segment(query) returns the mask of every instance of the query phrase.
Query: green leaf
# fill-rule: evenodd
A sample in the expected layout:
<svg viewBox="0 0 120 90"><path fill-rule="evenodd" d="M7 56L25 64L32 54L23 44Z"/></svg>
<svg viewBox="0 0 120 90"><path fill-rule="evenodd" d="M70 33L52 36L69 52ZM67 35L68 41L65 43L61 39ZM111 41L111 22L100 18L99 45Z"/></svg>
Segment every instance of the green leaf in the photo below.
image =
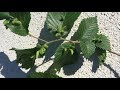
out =
<svg viewBox="0 0 120 90"><path fill-rule="evenodd" d="M80 47L83 54L84 54L85 58L90 58L91 55L95 52L95 48L96 48L94 43L90 41L84 41L86 42L82 41L80 43Z"/></svg>
<svg viewBox="0 0 120 90"><path fill-rule="evenodd" d="M104 50L110 50L110 42L108 38L104 35L100 34L101 35L97 35L95 40L92 40L95 42L96 46L97 47L98 47Z"/></svg>
<svg viewBox="0 0 120 90"><path fill-rule="evenodd" d="M19 65L19 63L22 64L22 68L28 69L33 67L35 62L36 57L35 56L37 49L35 48L31 48L33 49L28 49L22 50L12 49L15 50L17 55L17 60L16 61Z"/></svg>
<svg viewBox="0 0 120 90"><path fill-rule="evenodd" d="M66 14L63 24L63 26L66 26L66 30L70 31L73 26L74 23L80 15L82 13L80 12L66 12Z"/></svg>
<svg viewBox="0 0 120 90"><path fill-rule="evenodd" d="M30 73L28 76L27 74L27 78L62 78L60 77L55 74L53 74L45 72L46 73L40 72L34 72Z"/></svg>
<svg viewBox="0 0 120 90"><path fill-rule="evenodd" d="M9 14L13 17L15 18L4 21L4 26L5 24L6 28L8 28L14 33L19 35L24 36L28 35L29 31L28 29L29 25L31 19L30 12L10 12Z"/></svg>
<svg viewBox="0 0 120 90"><path fill-rule="evenodd" d="M8 13L10 12L0 12L0 20L6 19L10 19L11 17L12 16Z"/></svg>
<svg viewBox="0 0 120 90"><path fill-rule="evenodd" d="M55 71L60 71L60 69L64 66L68 65L73 64L78 60L78 55L79 57L77 50L75 49L75 45L73 43L67 42L65 43L64 43L57 48L59 49L56 50L54 62L48 70L48 72L55 73L57 72Z"/></svg>
<svg viewBox="0 0 120 90"><path fill-rule="evenodd" d="M80 12L48 12L47 18L46 21L47 27L50 32L56 37L63 37L67 36L71 29L74 23L80 14Z"/></svg>
<svg viewBox="0 0 120 90"><path fill-rule="evenodd" d="M85 41L89 40L90 41L91 40L97 35L98 31L97 17L89 17L91 18L84 19L81 21L81 25L80 23L77 33L78 31L78 36L80 41L83 40Z"/></svg>
<svg viewBox="0 0 120 90"><path fill-rule="evenodd" d="M106 50L100 49L101 48L96 48L96 53L98 57L99 63L99 65L102 65L104 62L106 58Z"/></svg>
<svg viewBox="0 0 120 90"><path fill-rule="evenodd" d="M22 24L25 29L28 29L30 20L31 19L30 12L10 12L10 15L18 19Z"/></svg>
<svg viewBox="0 0 120 90"><path fill-rule="evenodd" d="M27 49L19 50L14 48L11 50L15 50L17 55L17 60L16 61L19 65L19 63L22 64L22 68L28 69L33 67L35 62L35 58L36 59L39 57L43 57L47 48L43 46L46 46L44 45L37 45L37 47L31 49ZM43 50L44 47L44 52ZM42 53L41 54L41 52L42 52Z"/></svg>

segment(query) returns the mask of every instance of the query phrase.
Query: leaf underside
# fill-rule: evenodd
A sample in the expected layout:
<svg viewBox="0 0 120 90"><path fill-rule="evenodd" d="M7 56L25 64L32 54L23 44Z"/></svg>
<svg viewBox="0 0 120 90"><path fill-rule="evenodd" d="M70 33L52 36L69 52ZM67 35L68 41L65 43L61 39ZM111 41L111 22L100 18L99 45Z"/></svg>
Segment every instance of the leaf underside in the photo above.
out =
<svg viewBox="0 0 120 90"><path fill-rule="evenodd" d="M50 32L56 37L66 37L70 31L74 23L80 14L80 12L48 12L47 18L46 21L47 27Z"/></svg>

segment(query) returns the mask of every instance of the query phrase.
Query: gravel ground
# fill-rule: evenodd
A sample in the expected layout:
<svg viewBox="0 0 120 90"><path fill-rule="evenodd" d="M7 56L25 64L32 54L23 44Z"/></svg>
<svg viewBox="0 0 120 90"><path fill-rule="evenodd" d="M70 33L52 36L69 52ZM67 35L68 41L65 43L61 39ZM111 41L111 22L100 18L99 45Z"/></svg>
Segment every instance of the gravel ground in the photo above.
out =
<svg viewBox="0 0 120 90"><path fill-rule="evenodd" d="M3 24L3 21L0 21L0 78L15 78L19 77L20 78L25 77L26 73L30 70L25 70L21 68L18 67L14 61L16 58L16 54L15 52L10 50L12 47L22 49L26 48L30 48L35 47L38 42L39 41L29 36L24 36L26 37L19 36L13 33L9 30L6 30ZM91 60L84 59L83 57L80 57L80 59L76 64L67 66L61 69L60 73L58 73L58 75L63 77L64 78L119 78L120 76L120 57L111 53L107 52L107 57L104 65L103 65L99 67L98 66L97 62L94 61ZM100 32L101 33L102 33L109 37L111 43L111 47L112 51L114 51L118 53L120 53L120 12L83 12L75 23L72 29L72 30L68 36L67 39L70 39L77 29L79 24L83 18L92 17L97 16ZM44 23L46 19L47 12L32 12L31 15L32 18L30 23L29 28L30 33L36 36L37 37L39 37L40 34L43 27L44 27ZM41 66L36 69L37 72L41 71L45 71L52 63L52 61L50 61L45 64ZM44 33L44 37L43 35L42 37L48 40L52 39L54 37L50 37L47 33ZM41 64L43 59L42 58L36 60L36 65L37 65ZM54 51L54 48L50 48L52 49L48 50L48 54L51 54L50 56L52 56L52 55L51 52ZM84 62L82 64L81 62L81 58ZM93 65L93 61L94 63Z"/></svg>

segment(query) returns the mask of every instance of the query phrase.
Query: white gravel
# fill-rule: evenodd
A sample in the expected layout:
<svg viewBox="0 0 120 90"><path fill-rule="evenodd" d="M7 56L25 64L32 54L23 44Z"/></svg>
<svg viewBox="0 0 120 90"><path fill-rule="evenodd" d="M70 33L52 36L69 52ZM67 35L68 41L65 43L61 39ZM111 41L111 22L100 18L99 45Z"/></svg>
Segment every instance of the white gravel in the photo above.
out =
<svg viewBox="0 0 120 90"><path fill-rule="evenodd" d="M25 76L25 73L29 70L20 69L17 66L13 61L16 59L16 54L15 52L10 50L12 47L21 49L26 48L30 48L35 47L38 42L39 41L35 39L28 36L25 37L19 36L13 33L9 30L6 30L3 24L3 21L0 21L0 78L14 77L18 77L20 78ZM68 74L72 73L73 75L65 75L62 67L60 73L58 73L58 75L63 77L64 78L116 78L120 77L120 57L111 53L107 52L107 58L104 65L101 66L96 69L97 66L94 66L95 71L92 70L93 65L93 61L88 60L84 59L82 66L79 62L74 65L69 66L65 67L66 71ZM72 30L68 36L67 39L70 39L77 29L79 24L83 18L92 17L97 16L100 32L101 33L102 33L109 37L111 43L111 47L112 51L114 51L118 53L120 53L120 12L83 12L75 23L72 29ZM46 19L47 12L31 12L31 16L32 18L30 22L29 29L30 33L36 36L38 38L41 31L44 26L44 22ZM52 63L52 61L49 61L49 62L37 68L36 72L42 71L44 72ZM42 59L37 59L36 61L36 65L39 65L41 62L42 64ZM75 74L71 72L74 71L76 70Z"/></svg>

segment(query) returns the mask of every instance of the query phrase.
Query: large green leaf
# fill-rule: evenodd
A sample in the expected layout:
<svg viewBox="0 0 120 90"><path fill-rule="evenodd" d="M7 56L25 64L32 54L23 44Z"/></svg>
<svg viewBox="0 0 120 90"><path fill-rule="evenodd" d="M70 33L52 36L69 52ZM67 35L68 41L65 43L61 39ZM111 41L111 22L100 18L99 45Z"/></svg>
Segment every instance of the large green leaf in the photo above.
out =
<svg viewBox="0 0 120 90"><path fill-rule="evenodd" d="M38 72L34 72L30 73L28 76L27 74L27 78L62 78L60 77L55 74L44 72L46 73Z"/></svg>
<svg viewBox="0 0 120 90"><path fill-rule="evenodd" d="M95 40L92 40L95 42L96 46L97 47L98 47L104 50L110 50L110 42L108 38L104 35L100 34L101 35L97 35Z"/></svg>
<svg viewBox="0 0 120 90"><path fill-rule="evenodd" d="M64 66L68 65L73 64L78 60L78 55L79 57L77 50L75 49L75 45L73 43L67 42L65 43L64 43L57 48L59 49L56 50L54 62L48 70L48 71L52 73L56 73L56 71L60 71L60 69Z"/></svg>
<svg viewBox="0 0 120 90"><path fill-rule="evenodd" d="M10 12L0 12L0 20L7 19L9 19L13 17L8 13Z"/></svg>
<svg viewBox="0 0 120 90"><path fill-rule="evenodd" d="M24 36L28 35L29 31L28 29L29 25L31 19L30 12L9 12L9 14L13 17L15 18L11 19L8 19L4 21L4 26L5 24L6 28L8 28L14 33L19 35Z"/></svg>
<svg viewBox="0 0 120 90"><path fill-rule="evenodd" d="M86 42L82 41L80 43L80 47L83 54L84 54L85 58L90 58L90 57L95 51L95 44L93 42L89 41L84 41Z"/></svg>
<svg viewBox="0 0 120 90"><path fill-rule="evenodd" d="M22 64L22 68L28 69L33 67L35 62L35 59L39 57L43 57L47 48L46 45L37 45L37 47L30 49L26 49L22 50L16 49L15 48L11 50L15 50L17 55L17 59L16 61L19 65L19 63Z"/></svg>
<svg viewBox="0 0 120 90"><path fill-rule="evenodd" d="M96 53L99 61L99 65L102 65L104 62L106 58L106 50L100 49L101 48L96 48Z"/></svg>
<svg viewBox="0 0 120 90"><path fill-rule="evenodd" d="M81 21L81 25L80 23L77 33L78 31L79 40L82 41L80 40L88 41L86 40L91 40L97 35L98 31L97 17L89 17L91 18L84 19Z"/></svg>
<svg viewBox="0 0 120 90"><path fill-rule="evenodd" d="M57 37L63 37L67 36L71 29L74 23L80 14L80 12L48 12L47 18L46 21L47 26L48 30L50 30L51 33Z"/></svg>
<svg viewBox="0 0 120 90"><path fill-rule="evenodd" d="M89 17L91 18L84 19L80 22L82 23L80 24L77 32L78 36L78 40L80 40L80 46L81 50L85 57L86 58L90 58L90 57L95 51L95 44L91 41L97 36L98 30L97 17Z"/></svg>

